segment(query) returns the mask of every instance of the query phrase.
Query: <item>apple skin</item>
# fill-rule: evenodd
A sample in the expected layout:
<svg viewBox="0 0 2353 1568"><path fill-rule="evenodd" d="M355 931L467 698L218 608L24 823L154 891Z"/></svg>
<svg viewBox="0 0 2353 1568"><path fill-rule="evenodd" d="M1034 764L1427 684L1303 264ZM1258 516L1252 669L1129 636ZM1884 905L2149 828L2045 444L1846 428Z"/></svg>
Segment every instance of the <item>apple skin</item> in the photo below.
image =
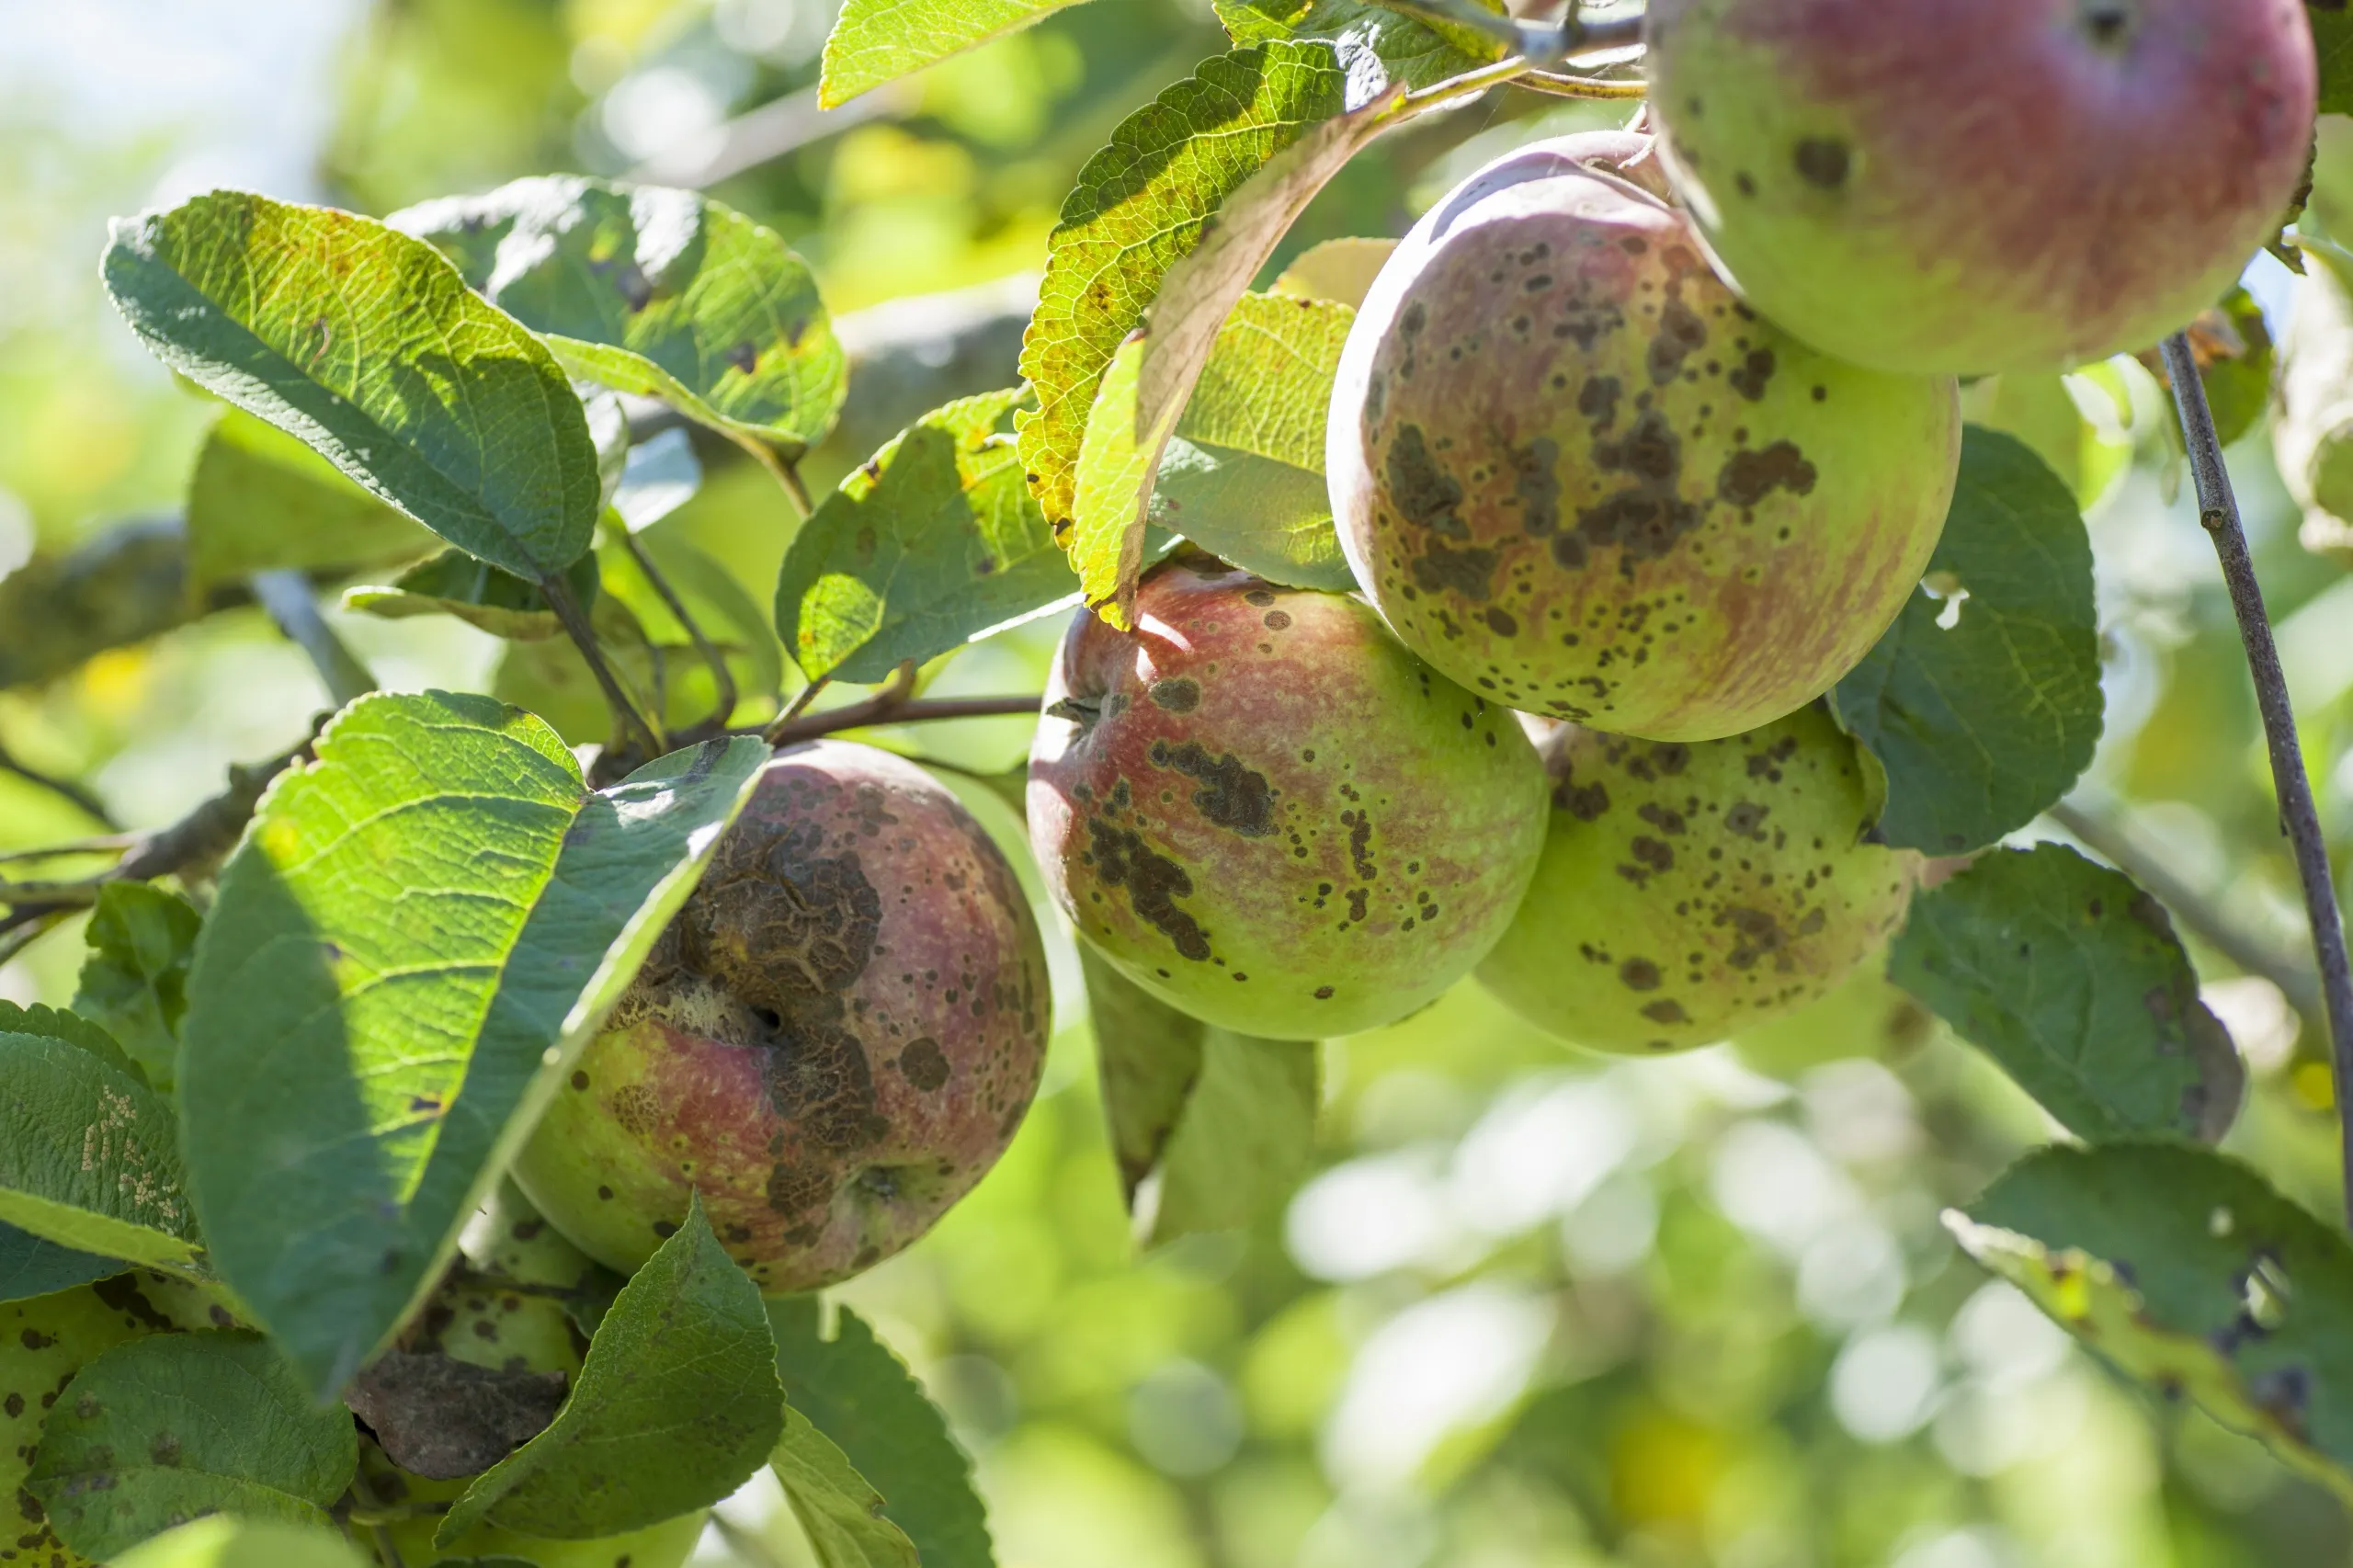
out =
<svg viewBox="0 0 2353 1568"><path fill-rule="evenodd" d="M0 1560L49 1568L96 1568L92 1561L66 1548L50 1528L40 1505L23 1488L50 1407L75 1372L108 1349L150 1334L234 1326L237 1322L213 1293L196 1283L141 1268L110 1278L37 1297L0 1303Z"/></svg>
<svg viewBox="0 0 2353 1568"><path fill-rule="evenodd" d="M1210 1024L1261 1038L1319 1039L1383 1026L1430 1002L1470 970L1508 924L1540 851L1545 811L1542 770L1511 712L1449 683L1390 639L1372 612L1350 596L1282 588L1201 556L1159 565L1139 585L1133 635L1086 616L1074 620L1058 653L1031 758L1027 801L1032 843L1052 895L1084 938L1150 994Z"/></svg>
<svg viewBox="0 0 2353 1568"><path fill-rule="evenodd" d="M1817 705L1746 734L1699 744L1650 743L1565 726L1544 744L1553 804L1544 858L1516 921L1478 971L1488 990L1533 1025L1574 1044L1609 1052L1651 1053L1698 1047L1745 1031L1829 993L1882 947L1904 915L1917 874L1917 856L1861 842L1875 810L1855 744Z"/></svg>
<svg viewBox="0 0 2353 1568"><path fill-rule="evenodd" d="M1051 990L1040 934L1010 864L961 801L914 764L870 747L825 739L779 753L702 880L536 1128L514 1171L519 1187L558 1229L597 1262L631 1273L685 1218L695 1191L719 1239L766 1293L807 1291L848 1278L914 1242L977 1182L1008 1145L1038 1086L1050 1028Z"/></svg>
<svg viewBox="0 0 2353 1568"><path fill-rule="evenodd" d="M1646 11L1647 70L1672 178L1721 270L1756 308L1809 344L1858 363L1915 373L2051 370L2151 345L2215 302L2283 221L2306 168L2314 122L2316 69L2311 32L2300 0L1656 0Z"/></svg>
<svg viewBox="0 0 2353 1568"><path fill-rule="evenodd" d="M1415 226L1375 281L1343 351L1327 433L1326 477L1342 544L1358 581L1403 642L1461 686L1503 704L1616 733L1674 740L1711 739L1757 727L1815 699L1860 661L1915 589L1941 530L1958 472L1961 423L1953 379L1884 375L1824 358L1756 316L1711 273L1686 219L1645 187L1658 177L1647 138L1592 132L1522 147L1468 179Z"/></svg>

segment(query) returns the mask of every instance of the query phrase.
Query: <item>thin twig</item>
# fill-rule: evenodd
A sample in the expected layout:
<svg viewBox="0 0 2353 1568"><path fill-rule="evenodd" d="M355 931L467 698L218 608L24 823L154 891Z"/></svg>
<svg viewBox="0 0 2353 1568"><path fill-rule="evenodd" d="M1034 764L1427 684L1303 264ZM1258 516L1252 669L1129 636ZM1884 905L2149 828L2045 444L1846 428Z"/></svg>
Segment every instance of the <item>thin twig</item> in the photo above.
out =
<svg viewBox="0 0 2353 1568"><path fill-rule="evenodd" d="M14 906L29 904L51 907L92 904L97 901L99 882L96 879L62 881L0 881L0 903Z"/></svg>
<svg viewBox="0 0 2353 1568"><path fill-rule="evenodd" d="M709 722L712 728L723 727L732 717L740 699L737 685L726 661L633 533L625 528L619 530L622 544L670 612L687 632L698 653L712 673L717 695Z"/></svg>
<svg viewBox="0 0 2353 1568"><path fill-rule="evenodd" d="M642 747L647 759L662 755L664 748L657 731L631 700L604 656L603 651L579 602L561 574L551 573L540 578L540 588L597 680L615 717L631 744Z"/></svg>
<svg viewBox="0 0 2353 1568"><path fill-rule="evenodd" d="M1010 716L1037 713L1041 699L1033 695L936 699L913 698L915 668L911 663L900 665L891 682L870 699L816 713L789 712L760 733L771 746L779 747L847 730L887 723L909 723L978 717Z"/></svg>
<svg viewBox="0 0 2353 1568"><path fill-rule="evenodd" d="M2244 971L2263 978L2278 987L2299 1014L2316 1022L2325 1019L2321 986L2313 971L2230 919L2154 856L2143 854L2134 846L2123 825L2066 801L2052 805L2045 814L2063 830L2158 898L2193 934Z"/></svg>
<svg viewBox="0 0 2353 1568"><path fill-rule="evenodd" d="M0 964L4 964L82 907L27 906L0 915Z"/></svg>
<svg viewBox="0 0 2353 1568"><path fill-rule="evenodd" d="M0 746L0 771L15 776L62 798L89 817L112 831L119 830L119 824L102 802L93 794L80 785L33 768L17 758L4 746Z"/></svg>
<svg viewBox="0 0 2353 1568"><path fill-rule="evenodd" d="M2283 833L2289 841L2303 892L2329 1026L2348 1217L2353 1217L2353 972L2324 835L2299 742L2290 699L2204 388L2187 336L2177 333L2162 346L2179 415L2203 524L2214 542L2241 635L2262 716Z"/></svg>
<svg viewBox="0 0 2353 1568"><path fill-rule="evenodd" d="M301 571L272 570L252 574L249 582L252 591L279 630L306 653L336 708L340 709L378 687L373 674L325 621L316 604L310 580Z"/></svg>
<svg viewBox="0 0 2353 1568"><path fill-rule="evenodd" d="M141 835L116 833L102 836L91 837L36 847L0 852L0 864L105 854L119 855L136 847L144 841Z"/></svg>
<svg viewBox="0 0 2353 1568"><path fill-rule="evenodd" d="M830 676L822 676L807 683L790 701L773 723L779 724L790 722L804 713L830 684Z"/></svg>
<svg viewBox="0 0 2353 1568"><path fill-rule="evenodd" d="M914 693L917 672L913 661L904 661L894 667L891 676L872 697L835 712L860 711L869 713L904 704ZM794 729L797 724L817 722L817 718L802 720L817 692L826 685L829 677L821 676L798 695L793 703L761 733L772 746L788 743L779 738L790 732L798 738L808 738ZM833 733L823 729L813 733Z"/></svg>

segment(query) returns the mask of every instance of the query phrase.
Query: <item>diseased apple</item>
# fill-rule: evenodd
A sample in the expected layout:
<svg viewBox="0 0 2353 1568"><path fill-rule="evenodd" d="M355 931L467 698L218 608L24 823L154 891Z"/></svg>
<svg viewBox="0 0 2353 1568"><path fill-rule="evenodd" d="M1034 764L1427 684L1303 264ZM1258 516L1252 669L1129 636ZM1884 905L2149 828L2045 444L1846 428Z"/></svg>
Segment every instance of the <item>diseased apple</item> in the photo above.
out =
<svg viewBox="0 0 2353 1568"><path fill-rule="evenodd" d="M1491 700L1613 732L1676 741L1713 738L1757 727L1817 697L1859 663L1915 590L1940 531L1957 476L1961 418L1952 379L1884 375L1824 358L1756 315L1711 273L1685 218L1644 186L1657 177L1644 137L1597 132L1531 144L1481 170L1424 217L1384 267L1356 321L1342 358L1327 433L1327 478L1341 541L1358 581L1404 642L1454 680Z"/></svg>
<svg viewBox="0 0 2353 1568"><path fill-rule="evenodd" d="M1007 859L955 796L915 765L868 746L825 740L783 751L772 761L706 874L536 1129L515 1170L518 1184L547 1217L594 1259L631 1273L685 1220L695 1191L719 1239L766 1292L805 1291L849 1277L915 1241L982 1177L1008 1144L1038 1085L1050 1025L1051 995L1041 937Z"/></svg>
<svg viewBox="0 0 2353 1568"><path fill-rule="evenodd" d="M1478 971L1483 983L1527 1020L1565 1040L1606 1051L1654 1052L1704 1045L1749 1029L1830 992L1878 950L1903 919L1915 881L1917 856L1861 842L1874 810L1855 744L1817 705L1743 735L1698 744L1652 743L1565 727L1545 744L1553 805L1544 858L1515 922Z"/></svg>
<svg viewBox="0 0 2353 1568"><path fill-rule="evenodd" d="M1236 1032L1268 1038L1325 1038L1388 1024L1435 998L1482 958L1511 917L1542 844L1545 785L1532 748L1510 712L1447 681L1391 640L1370 610L1350 597L1282 588L1201 556L1160 565L1140 585L1132 636L1086 616L1074 621L1058 655L1030 764L1027 805L1032 842L1051 890L1083 937L1142 987L1191 1015Z"/></svg>
<svg viewBox="0 0 2353 1568"><path fill-rule="evenodd" d="M2149 346L2216 301L2286 217L2313 145L2316 74L2313 40L2300 0L1656 0L1646 10L1647 72L1675 184L1722 269L1752 305L1804 341L1854 362L1916 373L2050 369Z"/></svg>

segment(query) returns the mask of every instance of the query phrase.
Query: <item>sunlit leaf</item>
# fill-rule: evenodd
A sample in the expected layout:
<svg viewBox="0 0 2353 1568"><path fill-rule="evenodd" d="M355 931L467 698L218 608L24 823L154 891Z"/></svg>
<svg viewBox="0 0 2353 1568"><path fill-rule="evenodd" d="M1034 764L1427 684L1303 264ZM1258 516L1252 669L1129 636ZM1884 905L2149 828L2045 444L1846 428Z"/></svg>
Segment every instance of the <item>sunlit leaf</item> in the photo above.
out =
<svg viewBox="0 0 2353 1568"><path fill-rule="evenodd" d="M185 982L203 915L185 898L149 883L118 880L103 886L85 936L90 950L82 968L72 1011L97 1025L119 1044L153 1088L168 1094L176 1080L178 1028L185 1010Z"/></svg>
<svg viewBox="0 0 2353 1568"><path fill-rule="evenodd" d="M318 1393L339 1390L431 1287L464 1221L687 892L767 756L756 741L716 742L657 760L604 793L588 791L571 756L545 724L487 698L434 694L369 697L347 709L317 741L315 761L279 776L226 870L190 976L182 1040L184 1148L211 1257Z"/></svg>
<svg viewBox="0 0 2353 1568"><path fill-rule="evenodd" d="M784 1432L771 1457L772 1469L821 1568L917 1568L919 1555L911 1540L884 1513L884 1499L848 1460L840 1449L797 1410L786 1409Z"/></svg>
<svg viewBox="0 0 2353 1568"><path fill-rule="evenodd" d="M366 1561L342 1535L326 1527L310 1528L214 1515L181 1526L148 1540L112 1560L116 1568L363 1568Z"/></svg>
<svg viewBox="0 0 2353 1568"><path fill-rule="evenodd" d="M1277 278L1270 290L1275 294L1329 301L1358 309L1379 272L1399 244L1391 238L1344 237L1317 244L1293 260Z"/></svg>
<svg viewBox="0 0 2353 1568"><path fill-rule="evenodd" d="M459 547L518 574L534 577L569 566L589 545L598 501L597 458L579 401L549 349L512 318L477 296L434 249L370 218L219 190L165 211L115 222L102 273L116 304L152 352L176 371L316 449L354 481Z"/></svg>
<svg viewBox="0 0 2353 1568"><path fill-rule="evenodd" d="M395 213L389 222L447 251L471 285L544 338L568 370L615 390L661 398L692 419L734 435L768 442L793 457L829 430L846 391L846 359L808 267L774 232L694 191L551 176L519 179L484 195L432 201Z"/></svg>
<svg viewBox="0 0 2353 1568"><path fill-rule="evenodd" d="M947 58L1034 24L1081 0L846 0L824 47L819 91L820 107L831 108L868 91Z"/></svg>
<svg viewBox="0 0 2353 1568"><path fill-rule="evenodd" d="M1502 41L1464 25L1412 17L1365 0L1216 0L1216 14L1237 46L1284 39L1321 39L1332 42L1353 79L1368 86L1393 79L1420 89L1501 59L1506 51ZM1505 13L1502 0L1474 0L1498 17Z"/></svg>

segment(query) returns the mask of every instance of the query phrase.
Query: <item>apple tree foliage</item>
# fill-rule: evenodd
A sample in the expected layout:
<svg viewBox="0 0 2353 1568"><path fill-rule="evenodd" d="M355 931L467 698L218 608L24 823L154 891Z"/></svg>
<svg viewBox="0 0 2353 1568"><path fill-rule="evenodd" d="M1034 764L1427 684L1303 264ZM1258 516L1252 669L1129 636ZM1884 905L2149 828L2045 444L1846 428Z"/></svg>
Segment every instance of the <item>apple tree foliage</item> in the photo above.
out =
<svg viewBox="0 0 2353 1568"><path fill-rule="evenodd" d="M531 1127L743 806L789 698L831 683L885 688L1011 624L1079 604L1120 625L1143 563L1181 539L1288 586L1348 589L1323 481L1323 429L1362 267L1315 254L1256 292L1274 249L1320 188L1375 137L1473 97L1524 67L1461 6L1217 0L1232 47L1120 119L1064 199L1015 384L933 408L813 507L784 560L770 613L695 551L635 538L701 483L678 420L739 447L783 482L842 413L851 371L810 269L777 234L698 192L547 176L375 218L222 190L116 223L102 266L113 303L155 357L222 403L186 497L189 603L272 573L346 585L345 607L383 616L453 614L512 645L494 692L356 695L295 755L236 776L218 801L86 889L10 882L9 941L95 905L73 1008L0 1006L0 1301L32 1301L140 1267L203 1293L219 1326L128 1339L72 1370L19 1476L64 1551L132 1564L361 1562L399 1505L372 1489L343 1395L418 1317ZM2081 454L1979 424L1967 432L1957 494L1922 589L1828 702L1875 765L1881 841L1949 862L1891 947L1887 972L2013 1077L2076 1142L2027 1157L1948 1226L1961 1248L2161 1398L2188 1399L2353 1496L2353 1247L2212 1145L2239 1107L2240 1064L2157 895L2068 847L2007 843L2066 795L2091 758L2104 708ZM969 1464L920 1386L853 1311L812 1297L762 1301L696 1211L637 1274L576 1312L586 1355L544 1426L437 1508L442 1546L481 1524L552 1541L608 1538L703 1509L770 1466L823 1563L984 1568L994 1555ZM1250 1040L1189 1019L1088 961L1117 1180L1145 1246L1250 1221L1281 1201L1307 1167L1318 1106L1317 1043ZM838 105L1080 0L847 0L825 52L821 99ZM2339 10L2314 7L2326 109L2353 108L2353 37ZM70 656L0 644L0 683L49 679ZM2262 386L2260 356L2217 356L2217 401Z"/></svg>

